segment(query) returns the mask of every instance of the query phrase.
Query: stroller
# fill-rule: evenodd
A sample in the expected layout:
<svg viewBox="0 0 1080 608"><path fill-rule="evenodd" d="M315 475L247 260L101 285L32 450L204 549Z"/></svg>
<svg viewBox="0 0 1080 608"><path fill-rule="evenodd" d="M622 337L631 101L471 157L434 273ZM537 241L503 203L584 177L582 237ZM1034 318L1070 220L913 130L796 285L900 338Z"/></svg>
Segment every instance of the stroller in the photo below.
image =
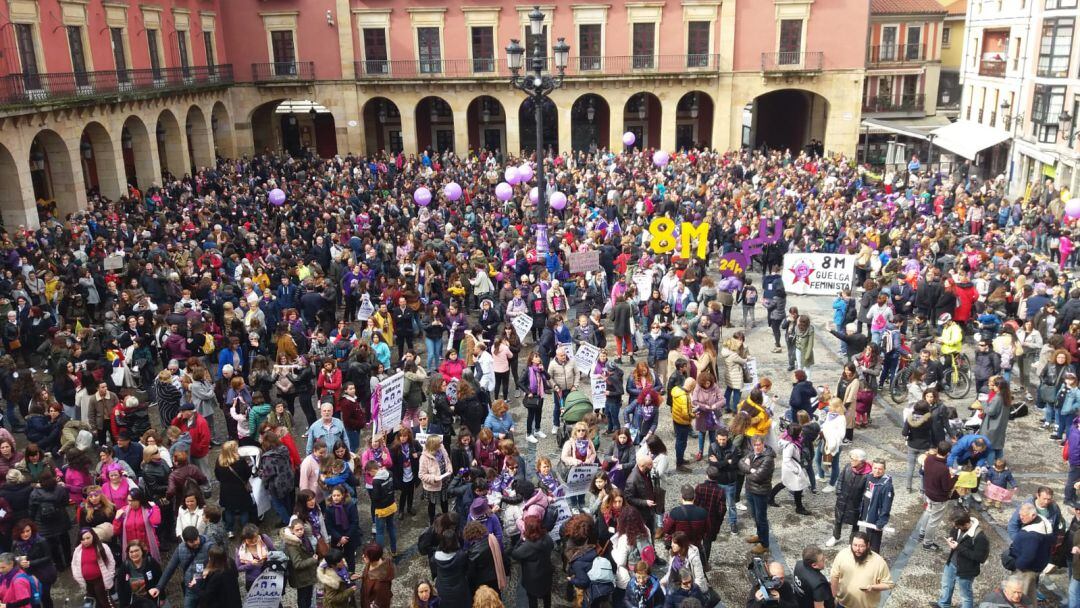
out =
<svg viewBox="0 0 1080 608"><path fill-rule="evenodd" d="M557 445L561 446L565 441L569 439L573 425L580 421L589 413L594 411L593 403L590 397L581 391L575 390L567 394L564 400L561 416L561 423L556 437Z"/></svg>

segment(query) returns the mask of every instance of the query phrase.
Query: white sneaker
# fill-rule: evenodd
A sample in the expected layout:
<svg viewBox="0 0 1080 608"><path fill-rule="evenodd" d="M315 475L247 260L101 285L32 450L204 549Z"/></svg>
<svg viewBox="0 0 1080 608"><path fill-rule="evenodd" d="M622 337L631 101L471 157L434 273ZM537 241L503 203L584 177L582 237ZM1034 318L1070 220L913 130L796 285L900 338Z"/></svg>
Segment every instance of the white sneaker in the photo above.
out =
<svg viewBox="0 0 1080 608"><path fill-rule="evenodd" d="M836 545L838 541L839 540L833 537L831 537L826 541L825 546L830 548Z"/></svg>
<svg viewBox="0 0 1080 608"><path fill-rule="evenodd" d="M527 441L531 443L536 444L538 443L538 439L534 435L530 435L527 437Z"/></svg>
<svg viewBox="0 0 1080 608"><path fill-rule="evenodd" d="M551 434L553 435L557 435L559 431L558 427L557 426L553 426L551 430Z"/></svg>
<svg viewBox="0 0 1080 608"><path fill-rule="evenodd" d="M969 495L976 503L982 503L983 500L979 494L975 493Z"/></svg>
<svg viewBox="0 0 1080 608"><path fill-rule="evenodd" d="M748 509L744 504L740 502L741 503L737 503L737 510L742 511L747 511Z"/></svg>
<svg viewBox="0 0 1080 608"><path fill-rule="evenodd" d="M822 482L826 481L826 478L822 476L817 476L816 479L817 481Z"/></svg>
<svg viewBox="0 0 1080 608"><path fill-rule="evenodd" d="M539 439L543 439L547 437L547 435L542 432L543 431L538 430L535 432L535 436Z"/></svg>
<svg viewBox="0 0 1080 608"><path fill-rule="evenodd" d="M835 492L835 486L834 486L830 484L826 486L823 490L824 493L830 493Z"/></svg>

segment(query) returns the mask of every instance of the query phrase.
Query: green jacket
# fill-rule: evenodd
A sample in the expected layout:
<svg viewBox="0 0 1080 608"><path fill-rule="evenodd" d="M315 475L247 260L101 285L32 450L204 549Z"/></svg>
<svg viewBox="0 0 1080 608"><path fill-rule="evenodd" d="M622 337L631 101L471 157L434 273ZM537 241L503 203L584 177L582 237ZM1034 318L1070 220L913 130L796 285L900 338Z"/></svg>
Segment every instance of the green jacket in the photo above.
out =
<svg viewBox="0 0 1080 608"><path fill-rule="evenodd" d="M289 527L281 529L281 539L284 546L284 550L290 561L289 584L296 588L311 586L316 584L317 580L316 571L319 560L315 553L316 541L314 537L309 537L310 545L310 550L306 549L299 538L292 533Z"/></svg>

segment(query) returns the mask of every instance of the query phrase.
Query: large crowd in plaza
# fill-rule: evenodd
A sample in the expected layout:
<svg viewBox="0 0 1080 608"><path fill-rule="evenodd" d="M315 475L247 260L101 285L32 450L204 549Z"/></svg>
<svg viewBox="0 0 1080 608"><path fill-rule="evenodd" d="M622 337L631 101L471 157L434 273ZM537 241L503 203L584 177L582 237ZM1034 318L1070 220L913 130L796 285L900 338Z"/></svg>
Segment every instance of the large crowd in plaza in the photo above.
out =
<svg viewBox="0 0 1080 608"><path fill-rule="evenodd" d="M963 165L946 174L919 164L876 177L839 155L692 149L658 163L651 153L592 151L547 156L547 194L565 194L566 206L538 219L526 179L503 201L495 193L509 166L536 173L535 160L487 153L236 159L111 202L92 195L87 211L58 219L46 205L39 230L9 226L0 243L0 393L6 405L0 453L0 608L55 605L50 589L65 569L99 608L156 607L163 597L184 608L235 606L266 568L284 567L298 607L499 607L524 592L530 608L558 601L586 608L714 608L719 584L747 586L747 606L870 608L895 584L880 550L896 492L921 493L926 509L916 528L925 548L946 556L938 607L973 606L972 584L987 560L999 560L1014 574L994 584L989 606L1034 607L1047 564L1065 568L1080 551L1080 383L1080 291L1068 275L1076 260L1067 195L1047 182L1014 199L1004 196L1005 179L980 180ZM785 253L825 252L855 256L855 285L835 295L829 319L802 314L777 280ZM1026 414L1042 419L1047 454L1064 448L1070 472L1063 486L1017 496L1006 449L1010 418ZM770 557L770 512L791 494L799 516L830 519L834 534L799 550L792 573ZM869 459L859 436L881 406L901 409L907 463ZM705 257L655 253L649 226L658 217L708 226ZM422 530L416 549L431 571L407 598L392 594L406 527ZM1005 555L991 555L978 510L1001 505L1014 512ZM739 251L762 225L780 232L740 273L721 275L721 254ZM752 359L786 358L795 385L784 402L753 369ZM826 327L842 344L843 373L833 378L815 369ZM400 424L379 425L387 381L402 373ZM760 586L708 576L717 563L756 565ZM712 546L723 533L746 536L746 555L714 555ZM835 512L811 514L802 501L810 491L834 494ZM571 253L598 251L599 269L571 273ZM592 471L585 494L566 495L574 469ZM583 371L571 355L587 345L600 349L594 366ZM771 334L773 351L749 353L749 332ZM557 453L526 458L549 434L558 437ZM1080 606L1080 569L1073 569L1068 606ZM969 380L972 390L959 412L950 399ZM413 201L421 186L435 195L427 206ZM695 476L697 483L675 486L675 471ZM844 546L828 564L824 548ZM548 227L538 244L535 223Z"/></svg>

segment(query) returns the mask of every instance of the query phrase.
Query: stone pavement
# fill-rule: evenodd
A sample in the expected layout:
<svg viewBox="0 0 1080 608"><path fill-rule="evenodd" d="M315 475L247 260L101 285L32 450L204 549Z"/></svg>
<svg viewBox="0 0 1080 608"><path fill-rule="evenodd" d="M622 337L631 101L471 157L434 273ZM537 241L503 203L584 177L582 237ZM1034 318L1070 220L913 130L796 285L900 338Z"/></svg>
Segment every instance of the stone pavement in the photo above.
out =
<svg viewBox="0 0 1080 608"><path fill-rule="evenodd" d="M883 597L882 606L889 608L912 608L936 600L940 574L946 554L925 551L917 542L912 531L922 511L916 476L915 493L905 491L906 447L900 432L900 408L880 398L875 406L871 428L856 431L854 445L867 451L871 458L885 458L897 489L890 522L896 532L883 540L882 552L898 585ZM789 573L806 545L823 547L832 530L833 494L822 493L805 495L805 503L813 516L796 516L791 496L783 491L777 498L782 508L769 510L773 558L785 563ZM1060 496L1066 468L1060 457L1060 448L1048 439L1048 434L1037 427L1035 414L1009 424L1006 456L1021 485L1021 496L1030 495L1038 485L1049 485ZM712 569L707 578L728 606L744 606L749 588L745 569L751 555L743 537L753 533L753 522L748 511L739 511L739 535L722 532L713 551ZM817 385L825 384L834 389L842 367L837 341L826 330L831 314L831 297L789 297L789 303L812 317L818 334L811 380ZM399 526L399 547L402 552L394 585L395 605L406 605L417 582L431 578L426 559L416 553L416 539L427 524L426 505L418 501L418 515L405 519ZM759 309L757 326L748 332L747 345L758 364L759 376L773 379L774 402L785 410L793 378L787 369L787 353L771 354L772 338ZM991 544L991 555L975 585L977 598L986 594L1005 577L997 556L1007 547L1004 527L1012 509L990 513L980 510L976 517L985 525ZM692 463L690 473L674 472L665 483L669 508L677 504L679 486L699 483L704 477L705 462ZM540 454L556 459L560 450L551 434L535 445L523 441L526 463L532 464ZM507 607L522 608L528 605L515 569L504 597ZM1064 593L1068 583L1066 575L1058 573L1045 578L1049 605L1056 605L1055 590ZM669 410L663 408L658 433L672 453L675 444ZM63 574L53 593L56 600L79 595L68 572ZM519 404L511 409L519 428L524 428L524 409ZM366 540L372 538L366 507L360 511ZM556 594L562 589L560 564L556 563ZM843 544L826 550L828 565ZM698 448L692 437L687 450L691 458ZM295 597L291 589L284 606L294 607ZM544 420L547 431L551 404L545 404ZM266 530L277 540L277 529L272 523ZM176 583L170 586L172 597L179 598ZM963 415L969 402L955 404ZM553 598L556 606L569 605L560 598Z"/></svg>

